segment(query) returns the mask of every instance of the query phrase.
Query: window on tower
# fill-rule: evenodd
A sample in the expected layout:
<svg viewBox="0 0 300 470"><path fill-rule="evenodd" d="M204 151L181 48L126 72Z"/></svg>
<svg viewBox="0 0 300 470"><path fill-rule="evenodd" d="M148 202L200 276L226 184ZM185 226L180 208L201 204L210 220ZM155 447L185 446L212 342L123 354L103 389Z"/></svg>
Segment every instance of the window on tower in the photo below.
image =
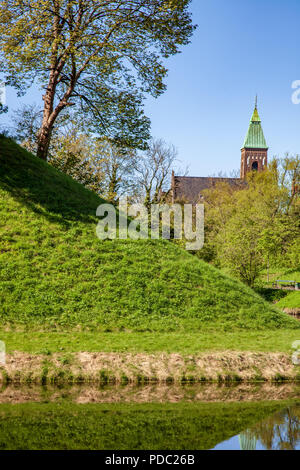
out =
<svg viewBox="0 0 300 470"><path fill-rule="evenodd" d="M252 171L258 171L258 162L256 161L252 163Z"/></svg>

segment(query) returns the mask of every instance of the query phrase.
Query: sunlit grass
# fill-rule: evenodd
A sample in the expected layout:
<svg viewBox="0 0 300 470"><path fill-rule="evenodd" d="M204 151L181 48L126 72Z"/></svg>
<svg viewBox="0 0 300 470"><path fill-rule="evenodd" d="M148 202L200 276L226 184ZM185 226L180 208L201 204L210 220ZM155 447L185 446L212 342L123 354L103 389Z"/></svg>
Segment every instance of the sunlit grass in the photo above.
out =
<svg viewBox="0 0 300 470"><path fill-rule="evenodd" d="M0 137L0 320L3 325L46 330L88 329L105 333L119 331L196 333L239 330L300 329L300 323L282 313L245 285L226 276L216 269L169 242L153 240L103 241L98 240L95 232L97 220L95 216L96 208L103 200L76 182L30 154L10 140Z"/></svg>
<svg viewBox="0 0 300 470"><path fill-rule="evenodd" d="M62 352L77 352L81 351L100 352L131 352L135 353L142 352L148 353L157 352L165 352L169 353L176 352L182 354L195 354L207 351L224 351L228 350L235 351L278 352L290 353L292 349L292 343L300 339L300 331L293 330L262 331L258 333L254 331L240 332L230 332L182 333L143 333L139 332L127 333L77 332L79 331L65 332L6 332L2 330L0 334L0 339L6 343L7 352L20 351L39 354Z"/></svg>
<svg viewBox="0 0 300 470"><path fill-rule="evenodd" d="M289 292L287 296L280 300L277 304L278 307L280 308L295 309L299 309L300 311L300 291L292 291L294 292Z"/></svg>

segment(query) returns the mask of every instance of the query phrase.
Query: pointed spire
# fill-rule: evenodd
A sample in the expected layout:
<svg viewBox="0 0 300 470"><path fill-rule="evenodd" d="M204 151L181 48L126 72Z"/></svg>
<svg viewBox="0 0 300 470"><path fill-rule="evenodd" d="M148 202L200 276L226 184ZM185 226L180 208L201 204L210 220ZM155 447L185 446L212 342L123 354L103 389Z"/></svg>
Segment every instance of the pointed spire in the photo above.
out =
<svg viewBox="0 0 300 470"><path fill-rule="evenodd" d="M257 107L258 97L256 93L255 104L255 106L253 114L251 120L251 122L261 122L261 120L259 116Z"/></svg>
<svg viewBox="0 0 300 470"><path fill-rule="evenodd" d="M255 104L255 108L251 119L249 128L242 148L258 148L267 149L268 147L266 143L263 131L261 125L261 120L257 108L257 96L256 94Z"/></svg>

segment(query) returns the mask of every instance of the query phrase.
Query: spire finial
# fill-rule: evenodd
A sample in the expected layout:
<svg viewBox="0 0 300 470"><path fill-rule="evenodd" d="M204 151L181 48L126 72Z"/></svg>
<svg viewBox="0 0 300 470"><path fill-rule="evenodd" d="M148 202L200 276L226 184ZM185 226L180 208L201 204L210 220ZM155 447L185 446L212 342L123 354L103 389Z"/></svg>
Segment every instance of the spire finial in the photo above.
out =
<svg viewBox="0 0 300 470"><path fill-rule="evenodd" d="M258 96L256 93L255 105L255 109L257 109L258 100Z"/></svg>

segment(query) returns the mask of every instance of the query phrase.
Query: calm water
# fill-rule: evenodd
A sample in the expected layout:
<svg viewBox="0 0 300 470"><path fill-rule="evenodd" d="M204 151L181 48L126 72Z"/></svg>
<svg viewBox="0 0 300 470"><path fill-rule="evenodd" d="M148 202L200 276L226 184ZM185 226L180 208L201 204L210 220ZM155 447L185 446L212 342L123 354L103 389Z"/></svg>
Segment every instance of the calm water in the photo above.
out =
<svg viewBox="0 0 300 470"><path fill-rule="evenodd" d="M120 387L103 387L75 386L67 388L43 387L16 387L10 386L0 390L0 449L63 449L174 450L227 450L300 449L300 398L299 387L288 385L277 387L266 384L255 387L241 384L233 387L207 385L183 387L178 386Z"/></svg>
<svg viewBox="0 0 300 470"><path fill-rule="evenodd" d="M298 406L286 408L264 420L260 421L254 426L249 428L225 441L220 443L214 447L214 450L300 450L300 405Z"/></svg>

